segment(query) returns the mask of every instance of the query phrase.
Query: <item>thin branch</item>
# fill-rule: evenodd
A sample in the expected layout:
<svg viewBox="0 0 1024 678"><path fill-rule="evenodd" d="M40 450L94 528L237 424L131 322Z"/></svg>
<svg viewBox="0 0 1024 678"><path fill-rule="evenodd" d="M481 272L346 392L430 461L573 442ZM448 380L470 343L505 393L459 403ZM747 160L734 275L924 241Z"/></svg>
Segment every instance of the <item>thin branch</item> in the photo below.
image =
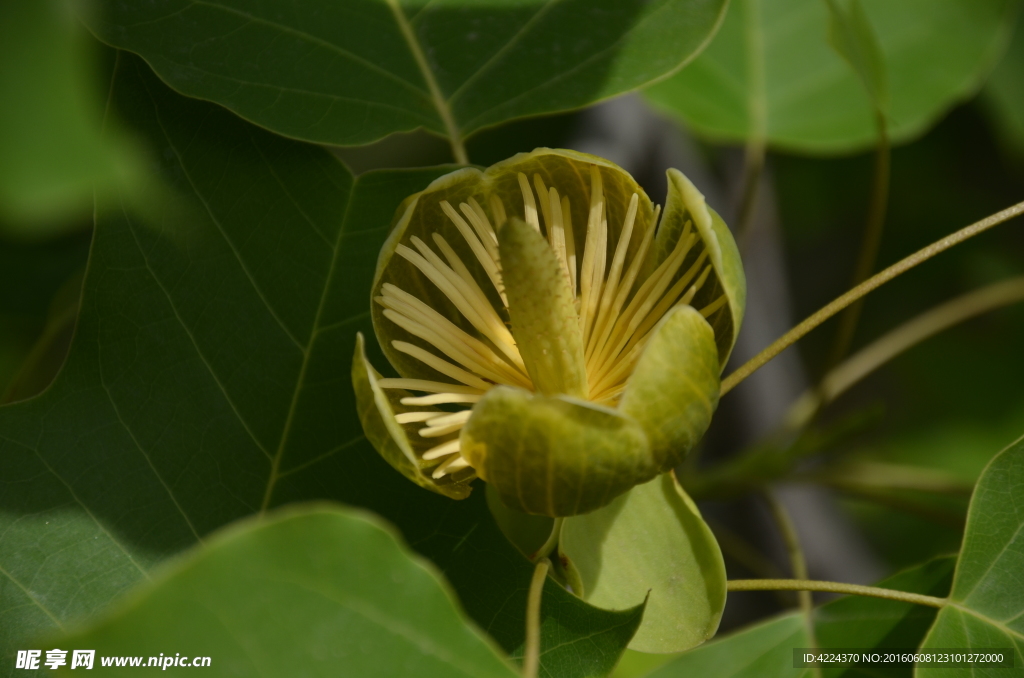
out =
<svg viewBox="0 0 1024 678"><path fill-rule="evenodd" d="M875 275L831 302L790 330L723 380L721 394L725 394L784 350L822 323L857 300L910 269L948 249L995 226L1024 213L1024 201L987 217L927 246Z"/></svg>
<svg viewBox="0 0 1024 678"><path fill-rule="evenodd" d="M866 376L899 354L950 327L997 308L1024 301L1024 276L1018 276L959 296L917 316L884 335L836 367L826 375L817 389L809 389L793 404L786 417L786 428L792 431L801 429L811 421L817 412Z"/></svg>
<svg viewBox="0 0 1024 678"><path fill-rule="evenodd" d="M775 521L787 550L794 578L798 580L808 580L808 574L806 560L796 528L786 508L770 490L766 490L763 494L765 500ZM814 606L812 592L808 590L798 590L797 595L810 648L818 648L814 624L813 612ZM821 677L820 667L815 670L815 676Z"/></svg>
<svg viewBox="0 0 1024 678"><path fill-rule="evenodd" d="M534 571L528 595L526 615L526 633L524 659L522 670L523 678L537 678L539 665L540 647L540 619L541 599L544 585L551 562L545 558L538 561Z"/></svg>
<svg viewBox="0 0 1024 678"><path fill-rule="evenodd" d="M856 267L851 282L851 287L858 285L869 277L875 266L884 228L890 183L891 167L891 152L885 115L880 111L876 111L875 117L878 139L876 150L873 184L870 204L866 220L861 248ZM839 363L848 352L852 343L863 305L861 298L849 306L842 315L839 326L825 370L826 373Z"/></svg>
<svg viewBox="0 0 1024 678"><path fill-rule="evenodd" d="M745 251L750 237L759 187L765 163L766 147L764 139L751 137L746 144L744 155L743 181L741 197L737 212L735 229L737 241L741 252Z"/></svg>
<svg viewBox="0 0 1024 678"><path fill-rule="evenodd" d="M948 604L947 599L902 591L837 582L812 580L784 579L750 579L746 580L731 580L726 583L729 591L791 590L796 591L817 591L873 597L939 608Z"/></svg>

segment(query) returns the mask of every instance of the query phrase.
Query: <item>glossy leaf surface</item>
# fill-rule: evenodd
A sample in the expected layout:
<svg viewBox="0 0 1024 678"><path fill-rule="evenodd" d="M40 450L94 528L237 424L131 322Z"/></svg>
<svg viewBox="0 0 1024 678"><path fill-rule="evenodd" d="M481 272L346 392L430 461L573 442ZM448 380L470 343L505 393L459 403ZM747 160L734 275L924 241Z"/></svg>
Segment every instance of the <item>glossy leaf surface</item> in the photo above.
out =
<svg viewBox="0 0 1024 678"><path fill-rule="evenodd" d="M718 544L696 507L670 474L664 474L649 482L637 486L607 506L585 515L566 518L562 525L559 553L563 565L571 574L569 582L587 601L604 608L625 609L647 600L644 621L630 645L631 649L647 652L666 653L686 650L712 637L717 629L725 603L725 567Z"/></svg>
<svg viewBox="0 0 1024 678"><path fill-rule="evenodd" d="M815 675L812 668L793 668L793 648L810 647L806 624L802 614L791 612L698 647L652 673L649 678L682 678L693 675L715 678L809 678ZM896 601L865 597L847 596L816 607L813 628L820 648L854 648L917 647L938 610ZM955 558L945 556L909 569L879 582L876 586L942 597L948 592ZM823 675L828 678L910 677L913 669L909 664L864 667L855 665L823 667Z"/></svg>
<svg viewBox="0 0 1024 678"><path fill-rule="evenodd" d="M54 646L96 649L95 667L105 675L130 675L139 669L101 667L102 656L159 656L174 648L176 655L211 658L210 671L217 675L306 676L354 675L423 678L443 677L512 678L517 675L490 640L463 617L451 591L436 570L408 551L389 527L367 513L327 505L287 508L258 520L248 520L211 535L204 545L185 554L97 623L81 631L54 640Z"/></svg>
<svg viewBox="0 0 1024 678"><path fill-rule="evenodd" d="M687 69L648 90L650 100L666 112L678 116L699 133L718 140L739 141L760 136L776 147L811 153L838 153L856 150L872 144L876 137L871 102L855 72L829 44L828 11L823 0L738 0L732 3L724 23L707 49ZM1012 0L862 0L865 15L876 33L884 61L889 93L889 133L897 141L919 135L952 105L975 92L1000 55L1008 38L1009 20L1018 5Z"/></svg>
<svg viewBox="0 0 1024 678"><path fill-rule="evenodd" d="M976 485L969 510L967 525L949 599L950 603L939 614L922 647L993 648L1015 648L1014 667L1024 666L1024 600L1019 594L1024 563L1024 440L1019 440L992 459ZM944 669L922 668L917 671L921 678L948 675ZM966 666L958 675L971 675L972 668ZM988 669L994 675L1003 669Z"/></svg>
<svg viewBox="0 0 1024 678"><path fill-rule="evenodd" d="M223 0L195 3L184 0L132 3L103 0L88 22L93 31L110 45L140 53L166 82L185 94L215 101L256 123L283 134L305 140L345 145L366 144L394 132L421 128L454 138L519 117L576 108L647 84L675 70L699 51L712 33L726 4L725 0L658 0L654 2L518 0L498 3L430 2L423 0L310 0L300 3Z"/></svg>

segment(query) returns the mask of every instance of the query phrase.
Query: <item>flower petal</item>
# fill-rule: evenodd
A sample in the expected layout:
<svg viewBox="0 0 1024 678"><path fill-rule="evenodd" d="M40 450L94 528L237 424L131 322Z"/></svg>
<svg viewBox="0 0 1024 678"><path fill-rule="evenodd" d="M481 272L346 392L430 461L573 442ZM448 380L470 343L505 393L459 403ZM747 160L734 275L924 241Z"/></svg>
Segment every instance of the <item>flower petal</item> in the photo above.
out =
<svg viewBox="0 0 1024 678"><path fill-rule="evenodd" d="M714 331L719 357L720 370L724 368L734 345L739 331L746 301L746 284L738 249L730 231L719 215L706 206L704 197L682 173L671 168L667 171L668 193L664 212L647 267L648 271L652 271L669 256L677 242L686 230L686 223L691 221L703 247L693 247L679 270L685 271L705 250L712 269L712 275L696 294L690 303L695 309L708 311L708 321Z"/></svg>
<svg viewBox="0 0 1024 678"><path fill-rule="evenodd" d="M718 401L720 385L720 371L714 333L706 320L694 308L684 305L669 311L654 329L630 378L618 409L638 422L647 434L652 452L660 471L667 471L679 464L707 430Z"/></svg>
<svg viewBox="0 0 1024 678"><path fill-rule="evenodd" d="M377 384L380 377L366 358L364 337L358 333L352 368L352 379L356 397L358 410L364 433L373 446L389 464L409 479L423 487L455 499L464 499L471 493L469 481L453 481L450 475L436 480L423 470L416 448L437 445L437 439L426 439L422 442L413 443L395 417L396 412L414 411L400 405L398 399L409 394L405 391L386 391ZM425 411L420 406L415 411ZM439 415L445 413L438 410Z"/></svg>
<svg viewBox="0 0 1024 678"><path fill-rule="evenodd" d="M480 477L492 485L507 506L529 513L553 516L577 515L604 505L639 482L652 478L658 471L653 462L645 433L636 421L614 410L564 396L548 397L509 387L499 386L491 390L475 405L473 414L461 433L462 455L473 465Z"/></svg>

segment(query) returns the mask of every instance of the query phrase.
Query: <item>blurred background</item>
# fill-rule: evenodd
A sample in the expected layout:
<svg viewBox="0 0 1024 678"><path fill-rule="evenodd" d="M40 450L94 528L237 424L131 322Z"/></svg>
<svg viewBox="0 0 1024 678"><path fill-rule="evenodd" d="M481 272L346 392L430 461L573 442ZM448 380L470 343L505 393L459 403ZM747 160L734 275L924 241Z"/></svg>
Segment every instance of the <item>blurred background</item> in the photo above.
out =
<svg viewBox="0 0 1024 678"><path fill-rule="evenodd" d="M777 496L790 508L807 551L811 577L868 583L897 569L958 548L970 486L991 456L1024 433L1024 304L1009 304L963 322L906 350L839 397L816 419L801 473L855 462L860 469L911 466L934 470L940 493L854 482L812 488L791 477L777 488ZM104 103L112 55L80 26L70 3L41 1L2 3L0 19L0 402L7 403L39 394L58 372L72 337L82 281L88 266L94 192L127 185L142 205L146 197L145 149L106 115ZM716 133L661 95L630 94L581 111L513 123L476 134L466 144L471 161L482 166L539 146L568 147L608 157L634 174L656 202L664 200L664 169L677 166L691 177L730 224L747 223L741 241L750 290L746 323L729 371L850 286L874 180L872 140L853 140L836 149L770 141L748 217L741 216L749 149ZM1024 28L1010 20L976 79L924 124L901 132L892 150L890 195L876 270L970 223L1024 199ZM869 296L853 341L853 352L927 310L965 293L1024 274L1024 230L1018 220L939 256ZM779 428L793 402L824 374L836 329L835 320L817 330L723 400L700 461L708 467L729 460ZM762 500L748 497L704 505L727 554L731 578L786 572L786 556ZM451 162L448 143L427 133L396 134L370 146L334 150L355 171ZM730 604L724 628L735 626L787 602L771 594L749 594L742 604Z"/></svg>

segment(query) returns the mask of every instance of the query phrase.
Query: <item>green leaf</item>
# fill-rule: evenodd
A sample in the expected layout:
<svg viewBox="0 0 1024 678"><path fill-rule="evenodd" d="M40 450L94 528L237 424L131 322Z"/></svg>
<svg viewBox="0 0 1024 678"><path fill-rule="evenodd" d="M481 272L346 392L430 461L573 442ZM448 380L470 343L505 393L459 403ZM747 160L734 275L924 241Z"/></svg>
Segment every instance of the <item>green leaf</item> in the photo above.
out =
<svg viewBox="0 0 1024 678"><path fill-rule="evenodd" d="M643 622L630 645L631 650L660 653L678 652L700 644L715 634L725 605L726 579L724 562L716 540L693 503L670 474L663 474L651 482L637 486L604 508L584 515L565 518L558 547L562 564L571 574L569 583L591 604L610 609L624 609L648 600Z"/></svg>
<svg viewBox="0 0 1024 678"><path fill-rule="evenodd" d="M474 131L520 117L577 108L640 87L678 69L704 46L725 8L726 0L658 0L654 2L509 0L501 3L429 2L425 0L352 0L342 3L319 0L298 3L221 0L199 3L180 0L134 3L101 0L96 17L87 20L93 31L108 44L140 53L166 81L184 94L212 100L269 129L300 139L345 145L366 144L393 132L422 128L458 140Z"/></svg>
<svg viewBox="0 0 1024 678"><path fill-rule="evenodd" d="M696 131L715 140L740 141L760 136L776 147L811 153L846 153L870 146L877 139L872 106L857 75L828 44L828 11L822 0L736 0L710 46L684 70L647 91L652 102L663 110L682 119ZM865 19L873 26L886 67L889 96L889 133L895 142L919 135L957 102L973 94L1007 43L1010 19L1019 5L1013 0L863 0Z"/></svg>
<svg viewBox="0 0 1024 678"><path fill-rule="evenodd" d="M889 96L884 57L875 32L860 0L848 0L843 7L842 0L825 0L829 11L829 38L832 45L851 66L863 85L874 107L884 116L887 109Z"/></svg>
<svg viewBox="0 0 1024 678"><path fill-rule="evenodd" d="M1024 156L1024 22L1018 17L1016 28L1006 53L995 69L983 88L982 97L995 121L1000 134L1006 145L1012 148L1018 156Z"/></svg>
<svg viewBox="0 0 1024 678"><path fill-rule="evenodd" d="M1014 667L1024 666L1024 599L1021 595L1021 574L1024 570L1024 439L1020 439L993 458L979 480L970 505L967 524L948 603L941 611L921 647L994 648L1015 648ZM917 675L921 677L950 675L947 669L920 668ZM955 675L973 675L971 668L964 668Z"/></svg>
<svg viewBox="0 0 1024 678"><path fill-rule="evenodd" d="M811 669L794 669L792 648L809 646L805 623L800 613L787 613L768 622L759 624L696 648L651 673L647 678L689 678L694 675L703 678L809 678L813 675Z"/></svg>
<svg viewBox="0 0 1024 678"><path fill-rule="evenodd" d="M114 81L114 108L156 151L164 188L142 218L107 201L99 210L75 338L63 370L52 385L37 398L0 408L0 663L14 667L14 653L28 638L90 616L149 576L152 568L225 524L288 502L329 499L369 508L397 525L414 548L444 571L470 616L509 653L522 651L526 598L533 567L504 539L487 510L483 492L460 503L415 486L386 464L362 436L349 375L357 330L370 335L369 300L375 260L399 202L451 168L366 173L356 179L324 149L270 135L216 106L175 95L139 59L124 55ZM640 612L611 613L591 607L551 582L544 596L543 663L569 667L566 676L588 676L612 668L639 622ZM381 360L379 349L371 343L369 357Z"/></svg>
<svg viewBox="0 0 1024 678"><path fill-rule="evenodd" d="M95 667L113 675L130 674L138 670L101 668L103 656L155 656L172 651L188 657L211 657L210 669L219 674L272 676L335 675L341 668L346 675L430 677L469 676L476 678L517 676L481 631L466 622L443 578L429 564L410 554L391 529L371 515L349 509L315 505L287 509L236 524L207 538L206 542L155 574L152 580L89 628L53 640L50 646L96 649Z"/></svg>
<svg viewBox="0 0 1024 678"><path fill-rule="evenodd" d="M815 631L818 645L823 648L913 648L919 646L938 612L935 608L897 601L857 596L847 596L818 607L815 611ZM955 556L943 556L889 577L878 583L879 587L941 597L948 595L955 563ZM822 666L823 678L850 678L911 677L912 667L908 665L887 664L869 666Z"/></svg>
<svg viewBox="0 0 1024 678"><path fill-rule="evenodd" d="M120 135L101 136L102 109L98 94L102 86L95 70L90 46L70 11L70 3L63 0L5 0L0 6L0 186L0 217L9 227L25 233L66 227L65 219L88 214L95 188L109 192L119 181L129 185L142 169L134 151Z"/></svg>
<svg viewBox="0 0 1024 678"><path fill-rule="evenodd" d="M706 678L758 678L775 676L789 678L811 678L814 670L793 668L793 648L811 647L803 614L791 612L698 647L651 674L647 678L680 678L691 676ZM876 598L849 596L819 606L814 613L815 633L820 648L854 648L917 647L938 610L908 603ZM881 581L876 586L942 597L948 592L954 561L954 557L942 557L912 568ZM874 665L865 671L862 666L823 667L824 678L848 678L888 676L910 676L912 667L908 665Z"/></svg>

